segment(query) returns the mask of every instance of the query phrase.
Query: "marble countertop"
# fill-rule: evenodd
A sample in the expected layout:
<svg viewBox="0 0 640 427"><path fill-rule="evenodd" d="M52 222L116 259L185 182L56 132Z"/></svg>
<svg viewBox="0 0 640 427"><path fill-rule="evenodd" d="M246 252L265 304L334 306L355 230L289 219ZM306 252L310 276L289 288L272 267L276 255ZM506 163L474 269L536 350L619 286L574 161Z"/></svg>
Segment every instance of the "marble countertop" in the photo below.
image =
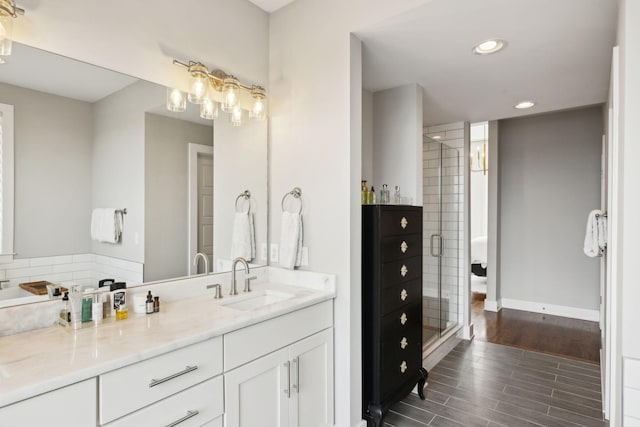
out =
<svg viewBox="0 0 640 427"><path fill-rule="evenodd" d="M230 303L232 299L243 299L242 293L236 297L225 296L221 301L213 299L213 294L161 304L160 312L149 315L137 314L129 307L129 318L120 322L110 317L97 327L86 327L75 331L57 326L16 335L0 338L0 407L92 377L146 359L278 316L334 298L336 289L330 287L326 288L298 286L269 282L252 285L255 292L267 289L292 294L291 298L252 310L242 311L219 305L220 301Z"/></svg>

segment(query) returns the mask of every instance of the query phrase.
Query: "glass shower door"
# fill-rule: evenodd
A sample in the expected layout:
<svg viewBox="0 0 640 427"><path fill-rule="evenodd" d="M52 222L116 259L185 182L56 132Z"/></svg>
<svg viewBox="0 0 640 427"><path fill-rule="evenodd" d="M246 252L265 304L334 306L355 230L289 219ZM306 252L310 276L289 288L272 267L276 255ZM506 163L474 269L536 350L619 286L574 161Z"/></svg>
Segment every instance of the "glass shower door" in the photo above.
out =
<svg viewBox="0 0 640 427"><path fill-rule="evenodd" d="M461 234L463 190L463 171L461 163L461 148L451 147L443 143L426 139L424 146L425 167L424 206L424 233L425 245L423 268L423 341L425 349L445 334L452 328L459 324L461 319L460 300L461 302L460 280Z"/></svg>

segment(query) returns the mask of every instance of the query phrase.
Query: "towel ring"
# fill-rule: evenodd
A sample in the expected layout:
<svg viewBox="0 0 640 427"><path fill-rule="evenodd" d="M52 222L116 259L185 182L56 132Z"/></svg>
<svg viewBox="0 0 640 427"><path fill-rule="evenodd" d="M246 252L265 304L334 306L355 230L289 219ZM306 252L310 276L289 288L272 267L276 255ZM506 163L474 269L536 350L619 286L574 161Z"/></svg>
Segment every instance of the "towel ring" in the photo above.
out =
<svg viewBox="0 0 640 427"><path fill-rule="evenodd" d="M251 194L249 190L246 190L243 192L236 198L235 203L235 208L236 212L240 212L238 209L238 202L242 199L249 201L249 211L248 209L249 212L251 208L251 204L249 200L250 200Z"/></svg>
<svg viewBox="0 0 640 427"><path fill-rule="evenodd" d="M299 206L298 214L301 214L303 206L302 197L301 199L302 194L302 190L298 187L294 187L293 190L287 193L283 196L281 204L283 213L285 211L286 211L285 207L285 203L286 199L290 196L294 198L294 199L298 199L300 203L300 208Z"/></svg>

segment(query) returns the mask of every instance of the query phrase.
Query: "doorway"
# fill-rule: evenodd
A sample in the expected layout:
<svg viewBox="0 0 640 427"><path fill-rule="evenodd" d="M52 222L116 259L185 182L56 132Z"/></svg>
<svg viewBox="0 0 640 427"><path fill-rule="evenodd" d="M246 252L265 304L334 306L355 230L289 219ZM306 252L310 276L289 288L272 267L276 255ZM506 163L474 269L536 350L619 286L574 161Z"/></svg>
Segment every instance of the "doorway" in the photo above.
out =
<svg viewBox="0 0 640 427"><path fill-rule="evenodd" d="M198 144L188 143L188 168L189 180L188 184L189 196L188 201L189 219L187 264L189 274L199 274L204 272L202 263L194 267L193 262L196 253L200 252L206 255L209 261L209 265L212 266L213 254L213 147Z"/></svg>

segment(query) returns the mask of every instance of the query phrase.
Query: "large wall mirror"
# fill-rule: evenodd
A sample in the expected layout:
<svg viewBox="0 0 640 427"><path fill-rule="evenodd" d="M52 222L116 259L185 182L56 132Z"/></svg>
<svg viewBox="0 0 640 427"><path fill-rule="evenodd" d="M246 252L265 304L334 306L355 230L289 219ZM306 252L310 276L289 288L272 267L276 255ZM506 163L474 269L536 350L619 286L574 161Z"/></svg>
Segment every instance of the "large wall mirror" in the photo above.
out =
<svg viewBox="0 0 640 427"><path fill-rule="evenodd" d="M3 210L11 209L9 195L13 187L13 226L6 224L10 215L3 215L2 252L0 259L1 300L19 303L32 301L32 296L20 288L20 283L40 281L96 288L99 279L110 278L136 284L182 277L203 272L203 263L193 268L195 252L206 253L211 272L229 271L231 258L248 250L242 244L232 247L232 241L246 232L245 223L237 216L251 215L252 237L251 264L266 265L267 229L267 122L245 119L240 127L234 127L223 113L215 121L200 119L198 106L189 104L186 112L174 113L165 109L166 87L16 43L11 54L0 67L1 141L8 148L3 171L14 169L13 176L3 180ZM126 209L121 242L114 244L93 240L90 233L92 212L98 208ZM8 165L10 136L13 140L14 165Z"/></svg>

